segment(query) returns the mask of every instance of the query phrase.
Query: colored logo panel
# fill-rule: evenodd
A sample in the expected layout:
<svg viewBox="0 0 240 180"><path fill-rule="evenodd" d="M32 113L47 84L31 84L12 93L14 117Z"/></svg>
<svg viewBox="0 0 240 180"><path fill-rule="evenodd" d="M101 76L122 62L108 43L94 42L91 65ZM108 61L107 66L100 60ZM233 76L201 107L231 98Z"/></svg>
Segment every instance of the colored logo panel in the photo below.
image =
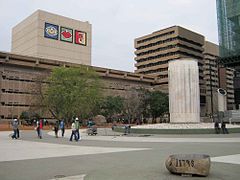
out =
<svg viewBox="0 0 240 180"><path fill-rule="evenodd" d="M58 40L58 32L59 26L57 25L52 24L48 23L45 23L44 36L44 37Z"/></svg>
<svg viewBox="0 0 240 180"><path fill-rule="evenodd" d="M75 44L78 44L86 46L87 39L87 35L86 32L82 32L82 31L75 30Z"/></svg>
<svg viewBox="0 0 240 180"><path fill-rule="evenodd" d="M73 41L73 30L69 28L61 27L60 30L60 40L63 41L69 42L72 43Z"/></svg>

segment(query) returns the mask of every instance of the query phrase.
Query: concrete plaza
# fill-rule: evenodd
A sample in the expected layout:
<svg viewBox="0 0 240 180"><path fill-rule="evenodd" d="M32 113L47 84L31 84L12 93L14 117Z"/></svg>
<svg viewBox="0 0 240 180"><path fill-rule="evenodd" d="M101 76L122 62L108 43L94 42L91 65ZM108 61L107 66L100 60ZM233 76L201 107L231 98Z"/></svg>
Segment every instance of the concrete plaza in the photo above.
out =
<svg viewBox="0 0 240 180"><path fill-rule="evenodd" d="M21 131L21 136L20 140L12 140L8 135L12 132L6 131L0 132L0 178L2 180L45 180L56 179L67 180L71 179L98 180L165 180L192 179L231 180L239 179L240 159L240 134L196 135L133 135L123 136L119 133L113 132L109 129L99 129L99 134L96 136L86 136L85 130L81 130L82 140L78 142L69 142L70 131L67 129L65 138L55 138L52 132L44 131L43 135L43 139L38 139L35 131ZM165 161L168 156L172 154L179 154L182 153L187 153L206 154L210 155L212 163L209 177L184 177L170 174L165 167Z"/></svg>

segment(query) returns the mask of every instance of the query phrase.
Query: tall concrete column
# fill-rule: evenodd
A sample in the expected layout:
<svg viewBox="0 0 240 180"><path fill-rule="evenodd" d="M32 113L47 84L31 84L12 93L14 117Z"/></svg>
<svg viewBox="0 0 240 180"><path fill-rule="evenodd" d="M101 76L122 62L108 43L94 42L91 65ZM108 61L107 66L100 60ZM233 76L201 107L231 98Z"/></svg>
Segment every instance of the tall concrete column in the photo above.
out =
<svg viewBox="0 0 240 180"><path fill-rule="evenodd" d="M200 104L199 81L199 74L198 61L194 59L187 58L183 59L173 60L169 62L168 72L169 80L169 101L170 119L170 123L200 123Z"/></svg>

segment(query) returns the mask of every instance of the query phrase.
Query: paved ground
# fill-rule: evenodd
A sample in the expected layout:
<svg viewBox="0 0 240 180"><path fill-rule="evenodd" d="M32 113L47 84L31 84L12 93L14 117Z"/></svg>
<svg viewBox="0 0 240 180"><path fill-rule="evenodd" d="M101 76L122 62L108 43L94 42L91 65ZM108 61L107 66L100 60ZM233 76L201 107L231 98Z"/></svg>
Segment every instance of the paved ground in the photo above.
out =
<svg viewBox="0 0 240 180"><path fill-rule="evenodd" d="M37 139L35 131L27 131L21 132L21 140L12 140L9 136L10 132L0 132L0 180L45 180L56 179L67 180L71 179L98 180L167 180L190 179L233 180L239 179L240 161L240 134L216 135L136 135L121 136L122 134L113 132L109 129L99 129L99 134L96 136L87 136L82 130L82 140L79 142L69 142L70 131L66 131L66 138L55 138L52 132L45 131L43 139ZM210 155L212 160L210 174L207 178L197 177L183 177L170 174L165 167L165 160L171 154L177 154L180 153L200 153Z"/></svg>

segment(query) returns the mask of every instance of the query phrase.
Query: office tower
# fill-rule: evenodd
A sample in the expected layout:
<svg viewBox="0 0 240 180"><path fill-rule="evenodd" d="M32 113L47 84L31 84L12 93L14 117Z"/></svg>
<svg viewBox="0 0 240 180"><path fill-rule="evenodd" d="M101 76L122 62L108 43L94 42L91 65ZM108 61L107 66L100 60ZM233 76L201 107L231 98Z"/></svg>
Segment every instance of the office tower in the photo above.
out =
<svg viewBox="0 0 240 180"><path fill-rule="evenodd" d="M152 33L135 39L135 59L136 63L135 65L136 69L135 72L138 73L151 75L159 78L159 85L163 90L168 91L168 62L173 59L192 58L198 60L199 70L200 98L200 102L202 110L203 115L205 113L204 108L206 101L206 96L205 83L203 77L203 54L204 36L179 26L174 26L154 32Z"/></svg>
<svg viewBox="0 0 240 180"><path fill-rule="evenodd" d="M236 108L239 109L240 101L240 1L238 0L217 0L216 2L217 6L218 26L219 39L220 51L220 61L222 65L226 67L230 67L235 69L234 83L235 99Z"/></svg>

